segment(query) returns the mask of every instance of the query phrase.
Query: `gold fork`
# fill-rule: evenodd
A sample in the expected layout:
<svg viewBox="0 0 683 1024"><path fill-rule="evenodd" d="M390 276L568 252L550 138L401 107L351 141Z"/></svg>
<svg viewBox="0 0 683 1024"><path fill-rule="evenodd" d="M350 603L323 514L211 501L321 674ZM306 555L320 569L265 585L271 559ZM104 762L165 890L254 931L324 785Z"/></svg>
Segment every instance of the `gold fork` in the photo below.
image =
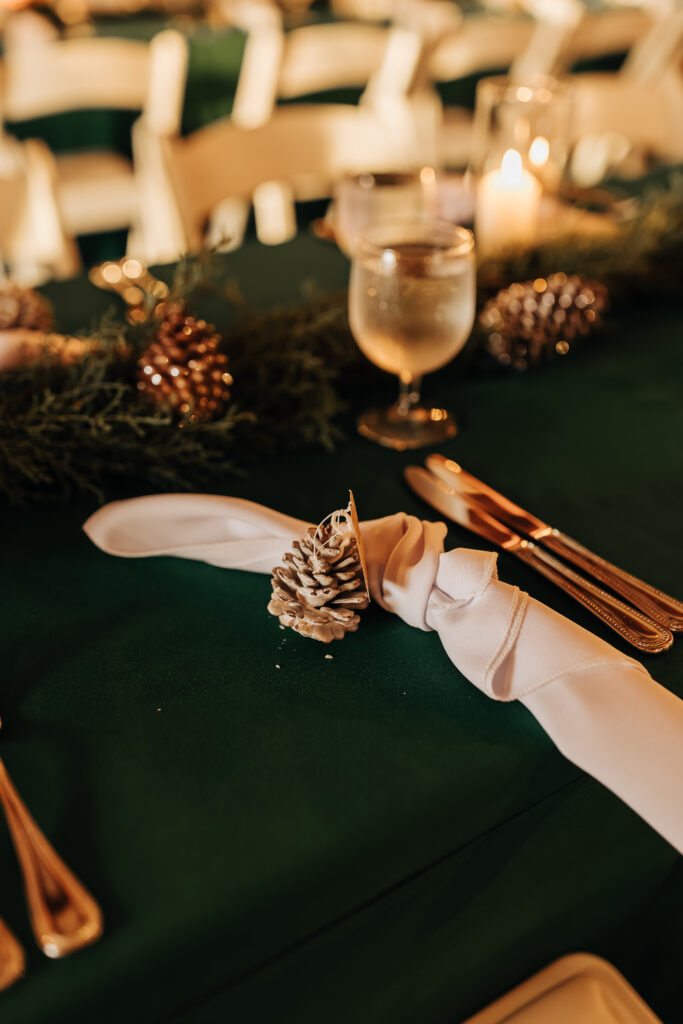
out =
<svg viewBox="0 0 683 1024"><path fill-rule="evenodd" d="M0 757L0 798L23 875L32 928L37 944L48 957L57 958L77 950L97 940L102 933L103 927L101 910L94 899L61 859L32 818L12 782Z"/></svg>

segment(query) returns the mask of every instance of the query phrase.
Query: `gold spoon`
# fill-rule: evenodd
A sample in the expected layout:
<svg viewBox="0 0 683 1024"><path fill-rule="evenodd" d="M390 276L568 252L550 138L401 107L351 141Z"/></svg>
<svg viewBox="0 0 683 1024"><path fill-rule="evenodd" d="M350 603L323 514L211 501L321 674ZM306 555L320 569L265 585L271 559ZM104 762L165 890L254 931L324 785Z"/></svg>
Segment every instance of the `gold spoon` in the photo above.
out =
<svg viewBox="0 0 683 1024"><path fill-rule="evenodd" d="M0 992L14 983L24 972L25 959L23 950L18 941L4 923L0 919Z"/></svg>
<svg viewBox="0 0 683 1024"><path fill-rule="evenodd" d="M103 931L101 910L93 898L57 854L29 813L13 784L0 757L0 797L22 872L33 932L39 946L46 955L52 958L58 958L77 950L97 940Z"/></svg>

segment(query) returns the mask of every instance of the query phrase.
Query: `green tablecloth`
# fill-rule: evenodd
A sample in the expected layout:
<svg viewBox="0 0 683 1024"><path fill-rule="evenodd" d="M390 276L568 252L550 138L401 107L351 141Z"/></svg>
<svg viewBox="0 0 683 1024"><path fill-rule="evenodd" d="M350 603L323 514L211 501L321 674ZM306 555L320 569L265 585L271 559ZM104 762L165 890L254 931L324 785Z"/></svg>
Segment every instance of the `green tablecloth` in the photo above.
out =
<svg viewBox="0 0 683 1024"><path fill-rule="evenodd" d="M174 559L125 560L106 556L91 545L79 528L94 504L84 499L67 505L2 509L2 755L37 820L103 905L107 930L101 942L63 962L47 961L31 944L15 862L6 832L0 831L1 915L29 949L28 978L0 996L2 1024L241 1021L456 1022L564 952L588 950L611 958L668 1024L682 1016L683 874L680 857L630 810L562 757L524 707L492 703L454 670L433 634L422 633L372 606L359 632L328 649L280 630L266 611L269 579ZM462 434L441 449L589 545L672 593L680 592L683 567L680 549L681 325L679 309L661 304L656 311L635 305L623 315L616 338L583 348L547 370L509 377L462 378L453 367L427 380L428 395L458 410ZM414 459L352 437L332 455L313 450L255 466L247 479L226 480L223 490L314 521L338 506L351 486L364 519L398 511L431 514L402 484L401 468ZM251 244L229 258L247 296L260 305L292 298L305 277L336 288L346 280L347 263L332 246L302 237L275 250ZM502 554L499 574L589 628L619 643L587 613L511 557ZM65 330L86 322L112 300L80 280L48 288ZM645 661L658 680L683 696L683 652L679 648ZM452 526L447 543L482 547L474 537ZM379 400L393 396L389 378Z"/></svg>

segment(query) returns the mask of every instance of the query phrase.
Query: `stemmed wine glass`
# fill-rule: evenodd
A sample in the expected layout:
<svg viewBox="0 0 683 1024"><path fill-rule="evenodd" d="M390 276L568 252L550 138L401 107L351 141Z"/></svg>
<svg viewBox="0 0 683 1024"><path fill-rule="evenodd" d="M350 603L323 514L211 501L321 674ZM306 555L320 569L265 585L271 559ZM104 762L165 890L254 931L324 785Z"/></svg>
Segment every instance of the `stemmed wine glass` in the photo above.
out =
<svg viewBox="0 0 683 1024"><path fill-rule="evenodd" d="M448 410L424 407L420 402L421 376L445 365L464 347L474 322L476 277L473 235L466 229L427 217L408 220L395 219L375 222L362 231L354 248L349 293L350 328L361 351L377 366L399 377L400 391L397 403L387 409L375 409L362 414L356 423L361 434L381 444L401 450L437 443L457 433L456 421Z"/></svg>

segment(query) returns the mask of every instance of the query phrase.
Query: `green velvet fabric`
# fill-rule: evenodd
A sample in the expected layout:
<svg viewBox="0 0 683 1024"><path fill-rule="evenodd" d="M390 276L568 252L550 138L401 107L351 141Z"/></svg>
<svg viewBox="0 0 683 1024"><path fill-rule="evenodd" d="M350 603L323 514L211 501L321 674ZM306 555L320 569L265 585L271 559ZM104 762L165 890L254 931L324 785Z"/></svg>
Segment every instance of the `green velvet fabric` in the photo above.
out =
<svg viewBox="0 0 683 1024"><path fill-rule="evenodd" d="M127 560L105 556L80 531L94 503L78 499L65 505L2 509L2 755L30 809L60 852L102 903L107 927L101 942L63 962L48 961L32 946L16 864L4 825L0 831L1 915L28 949L28 978L0 996L2 1024L242 1021L456 1022L564 952L587 950L610 957L668 1024L681 1021L683 995L679 969L683 929L683 876L680 856L619 800L564 759L523 706L495 704L469 684L448 661L435 635L418 631L372 606L359 632L328 648L285 631L266 613L269 579L170 558ZM462 432L441 450L589 545L672 593L680 593L681 437L681 319L677 307L633 305L619 316L614 337L585 346L547 369L519 375L464 376L454 365L426 380L425 394L457 410ZM332 455L314 449L255 465L246 479L226 479L223 490L314 521L340 505L351 486L364 519L402 510L429 518L432 514L402 483L401 468L421 457L383 450L351 434ZM349 266L334 247L304 236L275 250L251 244L227 258L248 299L261 306L292 299L307 278L325 287L344 286ZM618 645L617 637L512 556L500 555L500 575ZM64 330L86 325L113 300L81 279L47 288ZM656 679L683 697L683 656L678 644L669 654L643 659ZM394 382L377 375L359 386L354 405L391 399ZM448 545L485 546L453 525Z"/></svg>

